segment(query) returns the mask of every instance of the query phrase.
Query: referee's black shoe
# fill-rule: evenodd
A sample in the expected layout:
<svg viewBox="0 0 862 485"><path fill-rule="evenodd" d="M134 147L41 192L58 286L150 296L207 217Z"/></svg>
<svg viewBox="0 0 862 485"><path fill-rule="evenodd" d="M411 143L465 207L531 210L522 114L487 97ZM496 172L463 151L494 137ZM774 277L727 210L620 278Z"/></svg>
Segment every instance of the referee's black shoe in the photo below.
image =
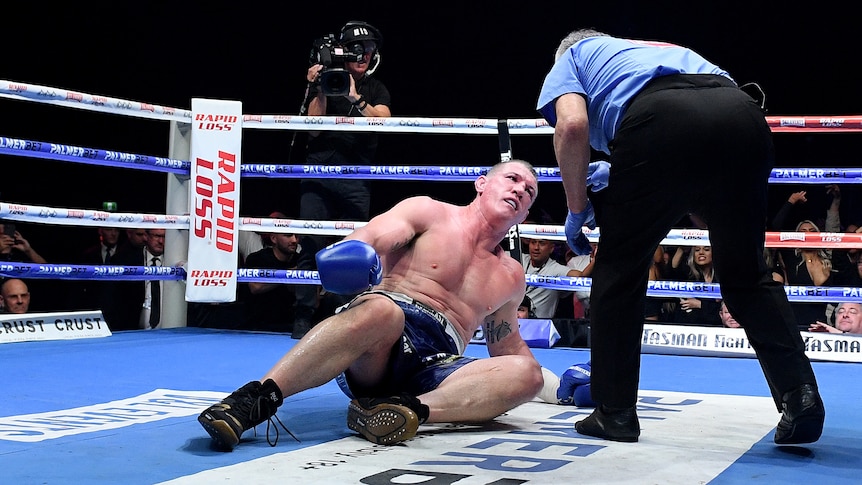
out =
<svg viewBox="0 0 862 485"><path fill-rule="evenodd" d="M821 437L825 416L825 409L816 385L812 384L804 384L798 388L785 394L782 398L782 415L775 432L774 439L775 444L796 444L811 443L817 441Z"/></svg>
<svg viewBox="0 0 862 485"><path fill-rule="evenodd" d="M576 431L580 434L613 441L626 442L637 442L640 434L640 428L635 406L623 408L610 408L603 405L598 405L591 415L575 424Z"/></svg>

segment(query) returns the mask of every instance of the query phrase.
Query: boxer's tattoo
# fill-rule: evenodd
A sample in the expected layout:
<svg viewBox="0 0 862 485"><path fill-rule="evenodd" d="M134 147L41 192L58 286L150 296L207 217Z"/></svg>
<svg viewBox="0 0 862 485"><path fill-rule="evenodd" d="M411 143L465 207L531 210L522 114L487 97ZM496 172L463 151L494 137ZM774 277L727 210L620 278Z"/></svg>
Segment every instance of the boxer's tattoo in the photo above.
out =
<svg viewBox="0 0 862 485"><path fill-rule="evenodd" d="M390 251L394 252L406 247L410 246L414 241L415 237L415 233L411 233L409 236L400 241L397 241L392 244L389 249Z"/></svg>
<svg viewBox="0 0 862 485"><path fill-rule="evenodd" d="M485 322L485 336L487 343L494 343L500 341L507 336L512 333L512 328L509 322L503 320L498 324L493 318Z"/></svg>

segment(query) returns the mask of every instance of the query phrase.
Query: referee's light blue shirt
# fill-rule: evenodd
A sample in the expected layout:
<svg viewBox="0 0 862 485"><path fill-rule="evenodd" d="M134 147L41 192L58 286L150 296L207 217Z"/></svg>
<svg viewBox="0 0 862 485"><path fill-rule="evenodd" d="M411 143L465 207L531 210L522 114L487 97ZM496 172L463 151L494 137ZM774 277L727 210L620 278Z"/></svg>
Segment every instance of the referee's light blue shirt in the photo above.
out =
<svg viewBox="0 0 862 485"><path fill-rule="evenodd" d="M608 144L614 137L630 100L653 78L675 74L716 74L731 78L729 74L690 49L667 43L624 39L604 36L586 38L577 42L562 56L558 59L545 78L537 104L537 110L551 126L556 126L555 100L563 94L576 93L586 96L589 122L590 145L598 151L609 153Z"/></svg>

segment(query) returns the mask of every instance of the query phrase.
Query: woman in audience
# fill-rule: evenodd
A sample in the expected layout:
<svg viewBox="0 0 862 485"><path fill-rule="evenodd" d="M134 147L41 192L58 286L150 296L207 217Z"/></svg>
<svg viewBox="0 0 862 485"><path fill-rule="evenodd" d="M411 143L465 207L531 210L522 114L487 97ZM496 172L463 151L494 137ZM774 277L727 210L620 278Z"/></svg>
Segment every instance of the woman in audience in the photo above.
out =
<svg viewBox="0 0 862 485"><path fill-rule="evenodd" d="M680 264L685 252L684 248L678 248L672 260L672 267L677 281L690 281L710 283L719 283L713 265L711 246L694 246L690 250L686 259L687 263L684 267ZM705 298L688 297L679 299L679 303L674 313L674 322L681 323L714 326L722 326L719 316L720 300Z"/></svg>
<svg viewBox="0 0 862 485"><path fill-rule="evenodd" d="M844 286L850 283L856 270L849 258L846 250L836 249L829 251L823 248L797 248L790 250L779 250L779 255L783 262L787 278L785 284L791 286L814 286L831 287ZM827 302L794 302L792 306L799 326L805 328L819 321L827 320ZM819 227L810 220L804 220L797 224L796 232L820 232Z"/></svg>

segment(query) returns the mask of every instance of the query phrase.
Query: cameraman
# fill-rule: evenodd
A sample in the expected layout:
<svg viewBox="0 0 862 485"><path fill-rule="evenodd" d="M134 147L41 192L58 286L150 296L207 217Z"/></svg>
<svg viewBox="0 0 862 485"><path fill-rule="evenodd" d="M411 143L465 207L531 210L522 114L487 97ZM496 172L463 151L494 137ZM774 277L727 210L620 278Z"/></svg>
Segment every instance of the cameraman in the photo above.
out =
<svg viewBox="0 0 862 485"><path fill-rule="evenodd" d="M342 67L313 64L308 70L309 92L304 104L308 116L390 117L390 93L382 82L369 76L379 65L382 36L375 27L360 21L350 21L341 30L336 43L348 51L357 53L357 61L350 60L343 62L343 68L349 73L349 92L345 95L327 96L320 83L321 73L328 69ZM332 179L303 179L300 183L300 218L304 220L335 220L368 221L370 214L370 180ZM309 133L307 148L307 163L311 165L371 165L377 148L378 134L371 132L320 131ZM318 301L319 286L314 285L297 285L297 305L292 337L301 338L319 318L315 318ZM314 257L317 252L332 241L320 236L304 235L301 241L302 252L297 263L298 269L316 269ZM350 300L348 299L332 302L336 306Z"/></svg>

